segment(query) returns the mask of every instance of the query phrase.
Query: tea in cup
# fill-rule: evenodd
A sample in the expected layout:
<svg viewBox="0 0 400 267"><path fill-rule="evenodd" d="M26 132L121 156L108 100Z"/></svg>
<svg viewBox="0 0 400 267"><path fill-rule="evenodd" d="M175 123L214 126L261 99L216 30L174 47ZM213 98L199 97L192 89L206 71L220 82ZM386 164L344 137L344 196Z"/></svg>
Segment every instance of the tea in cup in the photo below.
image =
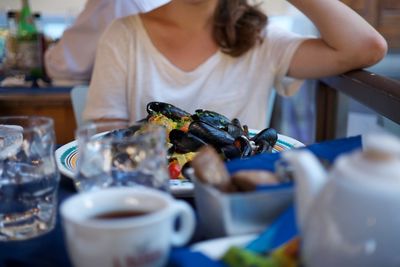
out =
<svg viewBox="0 0 400 267"><path fill-rule="evenodd" d="M189 240L193 233L195 225L194 213L191 207L183 201L176 200L164 192L149 188L139 186L134 188L128 187L118 187L80 193L66 200L61 206L61 214L69 255L75 267L102 266L106 267L121 266L151 267L164 266L167 261L171 245L176 246L182 246ZM177 230L175 222L179 219L179 227Z"/></svg>

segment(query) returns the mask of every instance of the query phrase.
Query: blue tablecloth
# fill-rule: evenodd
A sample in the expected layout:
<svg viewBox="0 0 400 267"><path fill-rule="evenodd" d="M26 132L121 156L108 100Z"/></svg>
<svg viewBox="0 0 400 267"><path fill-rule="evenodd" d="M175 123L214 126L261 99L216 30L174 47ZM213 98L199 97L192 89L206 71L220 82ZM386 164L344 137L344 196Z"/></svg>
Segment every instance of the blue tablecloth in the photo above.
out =
<svg viewBox="0 0 400 267"><path fill-rule="evenodd" d="M5 242L0 242L0 267L31 266L36 267L72 267L66 251L59 216L55 229L49 233L40 237L27 241ZM361 136L346 138L311 145L307 147L319 157L328 161L332 161L339 155L361 147ZM193 252L187 248L177 248L172 250L168 267L182 267L187 266L194 267L198 266L219 267L224 266L222 263L213 261L202 254L197 252ZM242 169L262 169L273 170L275 161L280 157L280 153L275 154L265 154L256 156L246 160L237 160L226 163L230 173ZM63 178L60 184L59 195L59 203L76 192L69 178Z"/></svg>

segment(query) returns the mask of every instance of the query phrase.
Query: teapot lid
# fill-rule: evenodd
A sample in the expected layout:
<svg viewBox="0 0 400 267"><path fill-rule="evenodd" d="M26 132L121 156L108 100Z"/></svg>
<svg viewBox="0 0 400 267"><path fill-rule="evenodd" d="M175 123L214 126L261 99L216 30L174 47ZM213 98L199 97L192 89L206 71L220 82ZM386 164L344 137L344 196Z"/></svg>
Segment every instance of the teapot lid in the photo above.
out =
<svg viewBox="0 0 400 267"><path fill-rule="evenodd" d="M352 153L343 155L334 163L334 172L341 177L345 178L349 181L356 181L360 186L377 189L379 188L392 190L400 188L400 139L392 135L379 133L381 134L370 134L363 136L363 150L357 150Z"/></svg>
<svg viewBox="0 0 400 267"><path fill-rule="evenodd" d="M392 135L385 133L378 133L380 134L374 133L376 134L370 134L363 136L364 155L367 159L375 161L386 161L392 159L400 159L400 139Z"/></svg>

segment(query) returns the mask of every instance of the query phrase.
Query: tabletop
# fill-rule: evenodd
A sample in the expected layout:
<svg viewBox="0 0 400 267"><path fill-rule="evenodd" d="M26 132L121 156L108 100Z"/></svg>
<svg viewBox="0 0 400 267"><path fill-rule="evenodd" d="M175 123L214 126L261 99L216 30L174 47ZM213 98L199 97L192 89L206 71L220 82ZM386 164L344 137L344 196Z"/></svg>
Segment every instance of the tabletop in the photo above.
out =
<svg viewBox="0 0 400 267"><path fill-rule="evenodd" d="M41 236L29 240L23 241L0 242L0 267L50 267L71 267L72 265L69 259L66 249L61 222L60 214L57 212L57 216L55 228L50 232ZM66 199L77 192L71 179L63 175L61 177L58 192L58 206ZM190 244L204 239L198 231L193 234ZM192 197L185 198L180 198L190 204L194 209L194 201Z"/></svg>
<svg viewBox="0 0 400 267"><path fill-rule="evenodd" d="M67 254L62 231L60 216L58 212L55 229L44 235L30 240L24 241L0 242L0 267L23 266L21 267L30 266L51 267L55 266L64 267L68 267L72 266ZM339 155L361 147L361 136L340 139L314 144L306 147L323 160L333 161ZM273 154L261 154L246 160L235 160L227 163L228 169L231 173L243 169L264 169L273 170L275 161L281 156L278 152ZM60 181L59 192L59 203L76 193L72 180L66 177L62 176ZM199 257L199 262L195 264L196 261L189 261L190 265L183 264L178 266L203 266L200 260L204 260L204 257ZM201 233L196 233L192 239L192 243L202 239ZM185 257L198 257L198 254L191 255L189 250L183 252ZM173 256L179 260L180 255L178 250ZM186 199L192 204L191 199ZM169 266L177 266L170 263Z"/></svg>
<svg viewBox="0 0 400 267"><path fill-rule="evenodd" d="M55 229L45 235L25 241L0 242L0 267L17 266L35 266L50 267L55 266L64 267L68 267L72 266L69 260L65 247L64 238L62 233L61 220L59 212L57 216ZM60 181L58 196L58 202L60 203L68 197L72 195L76 192L71 180L63 176Z"/></svg>

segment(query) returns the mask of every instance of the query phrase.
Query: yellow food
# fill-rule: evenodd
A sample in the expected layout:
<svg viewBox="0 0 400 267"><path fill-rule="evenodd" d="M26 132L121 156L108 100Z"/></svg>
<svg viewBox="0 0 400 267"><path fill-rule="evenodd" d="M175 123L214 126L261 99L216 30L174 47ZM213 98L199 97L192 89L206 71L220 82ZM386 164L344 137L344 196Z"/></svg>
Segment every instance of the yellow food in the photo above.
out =
<svg viewBox="0 0 400 267"><path fill-rule="evenodd" d="M167 141L167 146L169 149L172 145L169 139L169 133L174 129L182 130L183 131L187 131L189 125L191 121L190 117L184 117L181 121L177 122L161 114L156 114L148 118L148 122L165 127L166 131ZM192 152L181 154L174 152L173 154L168 156L168 160L170 161L176 160L181 168L188 162L192 160L196 153L197 152ZM182 179L184 178L181 173L178 178Z"/></svg>

